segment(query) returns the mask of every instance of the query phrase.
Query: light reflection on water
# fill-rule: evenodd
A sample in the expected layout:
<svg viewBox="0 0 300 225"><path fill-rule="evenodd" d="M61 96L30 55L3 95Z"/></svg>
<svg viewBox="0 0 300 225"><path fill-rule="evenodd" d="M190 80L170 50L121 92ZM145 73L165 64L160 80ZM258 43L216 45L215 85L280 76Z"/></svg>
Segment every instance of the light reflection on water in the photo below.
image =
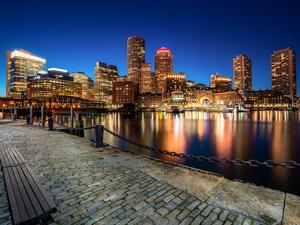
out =
<svg viewBox="0 0 300 225"><path fill-rule="evenodd" d="M300 113L288 111L257 111L249 113L217 113L195 112L187 112L176 115L167 113L138 113L135 117L129 118L116 113L110 113L106 115L93 118L84 117L84 126L87 127L93 124L102 124L117 133L143 144L179 153L213 156L232 159L237 158L245 160L253 159L257 159L261 161L270 159L278 161L293 160L300 162L300 149L298 140L300 137ZM115 138L108 134L104 134L104 140L105 142L122 149L130 148L132 150L177 163L185 164L194 167L216 172L230 178L235 178L291 192L300 195L300 181L295 177L299 177L299 169L293 169L277 168L273 169L258 167L260 168L252 168L245 166L241 167L224 164L212 164L204 162L199 162L158 154L154 154L146 150L137 148ZM69 124L68 117L60 118L62 123ZM86 137L90 136L87 131Z"/></svg>

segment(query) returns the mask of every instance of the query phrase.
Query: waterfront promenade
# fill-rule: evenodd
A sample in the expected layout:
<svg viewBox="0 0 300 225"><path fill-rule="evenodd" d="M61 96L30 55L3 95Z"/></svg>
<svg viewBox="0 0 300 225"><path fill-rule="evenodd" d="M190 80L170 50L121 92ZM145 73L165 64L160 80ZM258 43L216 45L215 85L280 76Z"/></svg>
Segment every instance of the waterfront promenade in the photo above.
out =
<svg viewBox="0 0 300 225"><path fill-rule="evenodd" d="M87 140L64 133L53 131L48 131L44 128L26 126L24 121L13 122L0 119L0 149L15 145L24 157L57 206L58 211L52 215L53 220L48 224L205 224L225 225L236 224L253 225L264 224L300 224L300 197L278 191L239 182L230 181L222 177L201 171L187 169L153 160L145 156L122 152L112 147L107 147L100 149L90 147ZM2 174L0 171L0 224L11 224L11 218Z"/></svg>

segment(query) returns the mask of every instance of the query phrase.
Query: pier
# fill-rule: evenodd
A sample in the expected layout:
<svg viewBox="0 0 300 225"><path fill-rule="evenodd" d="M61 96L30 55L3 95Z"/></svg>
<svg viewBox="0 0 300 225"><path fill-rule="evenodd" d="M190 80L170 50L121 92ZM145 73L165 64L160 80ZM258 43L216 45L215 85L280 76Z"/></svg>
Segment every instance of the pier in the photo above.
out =
<svg viewBox="0 0 300 225"><path fill-rule="evenodd" d="M0 150L9 147L15 146L29 164L36 176L56 205L57 210L47 224L179 224L252 225L264 224L269 225L276 224L295 225L300 224L300 197L287 193L237 181L231 181L221 176L195 169L168 163L142 155L125 152L110 146L95 148L91 147L88 140L57 131L49 131L45 128L26 125L25 121L0 120ZM10 211L2 172L0 172L0 224L13 224Z"/></svg>

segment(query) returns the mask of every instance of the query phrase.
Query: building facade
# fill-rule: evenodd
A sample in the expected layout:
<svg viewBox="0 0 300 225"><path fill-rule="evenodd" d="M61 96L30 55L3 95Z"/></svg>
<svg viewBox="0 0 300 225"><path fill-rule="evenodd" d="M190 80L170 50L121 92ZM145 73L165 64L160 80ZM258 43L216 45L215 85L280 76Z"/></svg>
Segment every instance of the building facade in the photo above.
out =
<svg viewBox="0 0 300 225"><path fill-rule="evenodd" d="M291 97L293 99L296 95L296 56L295 51L294 51L290 48L285 48L287 49L277 50L279 51L274 51L271 57L271 66L272 86L272 90Z"/></svg>
<svg viewBox="0 0 300 225"><path fill-rule="evenodd" d="M139 94L138 97L137 101L140 108L152 109L159 108L161 106L162 102L162 95L160 94L146 93L142 93L144 94Z"/></svg>
<svg viewBox="0 0 300 225"><path fill-rule="evenodd" d="M154 81L155 93L160 94L164 94L165 90L165 82L167 74L155 74L154 79Z"/></svg>
<svg viewBox="0 0 300 225"><path fill-rule="evenodd" d="M248 56L244 55L239 55L235 57L234 56L233 63L234 85L234 89L236 90L238 89L247 91L251 91L252 89L252 64L251 60Z"/></svg>
<svg viewBox="0 0 300 225"><path fill-rule="evenodd" d="M129 36L127 40L127 72L128 80L134 82L139 85L141 80L141 72L142 64L145 63L145 40L140 36Z"/></svg>
<svg viewBox="0 0 300 225"><path fill-rule="evenodd" d="M147 93L152 93L153 91L152 85L152 81L151 64L149 63L144 63L142 64L141 73L141 80L139 88L139 92L140 94Z"/></svg>
<svg viewBox="0 0 300 225"><path fill-rule="evenodd" d="M222 76L218 74L213 74L211 75L210 84L210 88L215 90L217 92L224 92L231 91L232 87L232 80L231 78L226 76Z"/></svg>
<svg viewBox="0 0 300 225"><path fill-rule="evenodd" d="M242 95L236 90L232 90L234 91L225 92L215 93L214 96L214 102L218 104L231 105L243 104L244 103L244 99Z"/></svg>
<svg viewBox="0 0 300 225"><path fill-rule="evenodd" d="M166 75L165 84L165 91L163 94L163 96L168 98L169 97L171 96L173 92L179 93L180 92L185 92L186 88L186 77L184 73L177 73L175 74L170 74Z"/></svg>
<svg viewBox="0 0 300 225"><path fill-rule="evenodd" d="M88 75L83 72L75 72L69 75L73 78L73 82L78 83L80 83L82 87L82 93L81 95L83 99L89 99L88 94L89 89L88 80Z"/></svg>
<svg viewBox="0 0 300 225"><path fill-rule="evenodd" d="M46 60L42 58L38 57L34 55L30 52L23 50L13 50L15 51L8 52L6 58L6 93L7 97L20 98L25 98L28 91L27 78L28 76L33 75L40 71L44 70Z"/></svg>
<svg viewBox="0 0 300 225"><path fill-rule="evenodd" d="M112 100L112 91L113 81L117 80L118 75L118 71L117 66L111 65L101 62L96 62L96 65L94 69L94 79L95 79L94 83L95 93L95 100L98 100L106 102L107 104L111 104Z"/></svg>
<svg viewBox="0 0 300 225"><path fill-rule="evenodd" d="M82 84L73 82L73 78L69 75L67 71L59 69L49 68L48 71L42 71L33 76L27 76L28 88L28 98L47 98L51 97L60 96L76 97L81 98L82 96Z"/></svg>
<svg viewBox="0 0 300 225"><path fill-rule="evenodd" d="M163 47L158 49L157 48L155 59L155 74L173 74L173 56L170 50L170 49Z"/></svg>
<svg viewBox="0 0 300 225"><path fill-rule="evenodd" d="M138 86L135 82L126 80L122 81L114 81L113 84L112 99L112 103L113 107L118 108L122 107L125 104L135 104L136 102L138 87Z"/></svg>
<svg viewBox="0 0 300 225"><path fill-rule="evenodd" d="M252 109L272 109L276 108L278 109L291 107L292 105L292 101L290 97L286 95L281 94L279 91L269 90L262 90L258 91L253 91L249 93L249 103Z"/></svg>

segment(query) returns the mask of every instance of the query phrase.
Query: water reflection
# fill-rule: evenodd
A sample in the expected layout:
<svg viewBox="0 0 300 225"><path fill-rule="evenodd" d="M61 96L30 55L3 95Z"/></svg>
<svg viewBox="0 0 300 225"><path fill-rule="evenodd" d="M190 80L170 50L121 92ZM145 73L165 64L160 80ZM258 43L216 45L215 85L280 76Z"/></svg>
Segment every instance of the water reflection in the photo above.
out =
<svg viewBox="0 0 300 225"><path fill-rule="evenodd" d="M215 156L221 158L228 158L232 159L237 158L247 160L251 159L266 160L270 159L278 161L292 160L300 161L300 153L298 144L298 140L300 136L300 113L288 111L258 111L249 113L222 113L188 112L177 115L166 113L139 113L133 118L124 117L117 113L111 113L93 118L84 117L85 127L101 123L115 132L135 141L151 146L179 153L192 154L202 154L208 156ZM299 176L299 169L292 170L281 168L272 169L260 168L237 167L226 164L213 164L191 161L164 155L156 155L148 151L129 145L125 142L119 140L110 135L104 134L105 142L117 147L124 149L128 148L166 160L220 173L227 177L240 179L280 189L294 193L300 194L300 180L291 178ZM70 124L68 116L59 118L61 123Z"/></svg>

